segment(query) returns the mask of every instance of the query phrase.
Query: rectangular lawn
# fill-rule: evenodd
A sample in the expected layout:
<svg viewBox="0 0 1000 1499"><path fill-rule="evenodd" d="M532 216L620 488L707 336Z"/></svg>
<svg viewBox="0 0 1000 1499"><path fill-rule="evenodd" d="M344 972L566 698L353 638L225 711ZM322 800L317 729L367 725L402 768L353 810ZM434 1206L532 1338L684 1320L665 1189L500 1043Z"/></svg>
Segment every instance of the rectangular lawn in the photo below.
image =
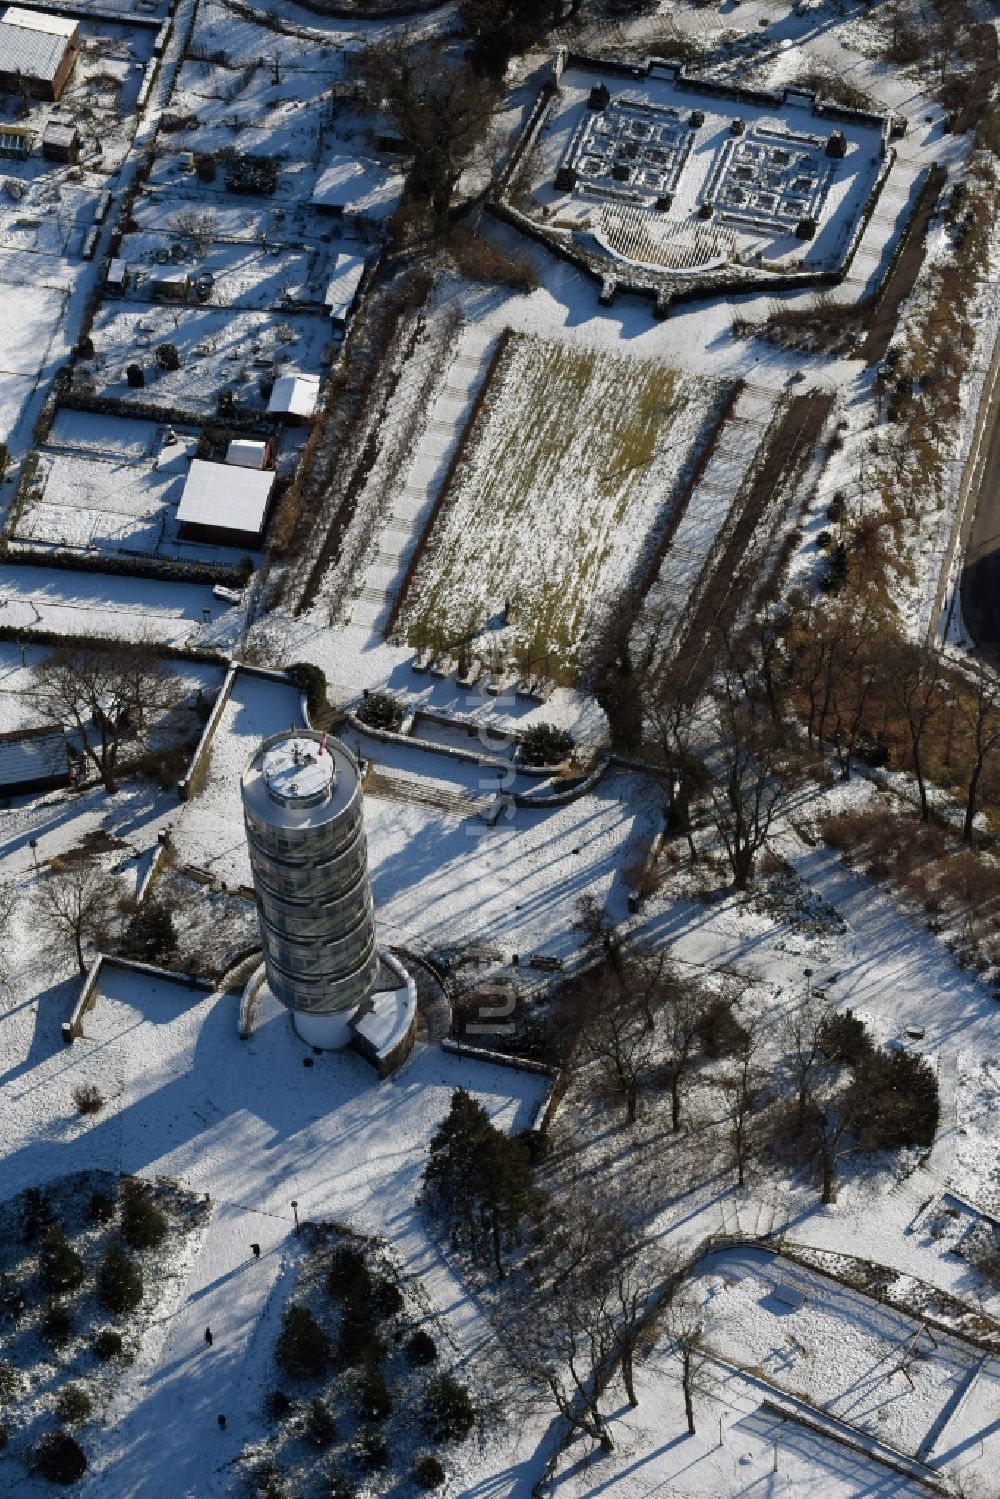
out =
<svg viewBox="0 0 1000 1499"><path fill-rule="evenodd" d="M725 391L718 383L685 375L653 363L514 334L504 350L448 494L437 517L401 612L401 629L413 644L453 649L461 640L474 640L482 651L488 626L503 626L504 647L523 669L542 672L562 682L572 681L609 612L642 572L642 566L670 518L688 468Z"/></svg>

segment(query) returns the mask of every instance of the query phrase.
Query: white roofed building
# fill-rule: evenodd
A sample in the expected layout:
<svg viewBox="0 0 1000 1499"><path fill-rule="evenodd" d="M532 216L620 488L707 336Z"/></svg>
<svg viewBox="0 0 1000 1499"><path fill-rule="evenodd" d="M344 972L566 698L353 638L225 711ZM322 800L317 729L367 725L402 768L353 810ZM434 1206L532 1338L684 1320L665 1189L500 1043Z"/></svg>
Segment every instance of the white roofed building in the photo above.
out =
<svg viewBox="0 0 1000 1499"><path fill-rule="evenodd" d="M268 413L303 420L312 416L318 403L320 383L319 376L300 373L290 373L275 380L268 406Z"/></svg>
<svg viewBox="0 0 1000 1499"><path fill-rule="evenodd" d="M53 101L58 99L71 73L79 51L79 24L73 19L9 5L0 18L0 93L19 94L23 91L36 98Z"/></svg>
<svg viewBox="0 0 1000 1499"><path fill-rule="evenodd" d="M324 299L334 328L345 328L355 305L367 263L364 257L348 254L341 254L336 258L331 279Z"/></svg>
<svg viewBox="0 0 1000 1499"><path fill-rule="evenodd" d="M67 786L70 780L70 765L64 730L59 726L43 725L0 734L0 795L5 797Z"/></svg>
<svg viewBox="0 0 1000 1499"><path fill-rule="evenodd" d="M256 470L263 470L267 465L270 454L270 445L264 440L237 438L230 442L227 451L226 464Z"/></svg>
<svg viewBox="0 0 1000 1499"><path fill-rule="evenodd" d="M401 201L404 181L401 173L378 162L346 156L339 156L331 159L319 177L312 195L313 206L324 213L350 221L359 226L378 226L391 216Z"/></svg>
<svg viewBox="0 0 1000 1499"><path fill-rule="evenodd" d="M177 518L182 538L254 550L261 544L274 482L274 474L236 465L195 459L191 464L177 513Z"/></svg>

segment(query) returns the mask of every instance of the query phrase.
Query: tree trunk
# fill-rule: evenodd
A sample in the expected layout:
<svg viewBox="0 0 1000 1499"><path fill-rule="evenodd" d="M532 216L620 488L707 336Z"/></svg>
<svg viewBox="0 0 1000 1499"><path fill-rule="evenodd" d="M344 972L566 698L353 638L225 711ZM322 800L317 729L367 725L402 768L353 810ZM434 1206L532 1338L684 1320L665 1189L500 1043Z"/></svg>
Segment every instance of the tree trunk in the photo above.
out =
<svg viewBox="0 0 1000 1499"><path fill-rule="evenodd" d="M696 1434L692 1393L692 1374L690 1361L691 1355L687 1351L684 1356L684 1362L682 1380L682 1385L688 1433L692 1436Z"/></svg>
<svg viewBox="0 0 1000 1499"><path fill-rule="evenodd" d="M498 1279L502 1281L506 1278L501 1249L501 1237L499 1220L498 1216L494 1214L492 1226L492 1238L494 1261Z"/></svg>
<svg viewBox="0 0 1000 1499"><path fill-rule="evenodd" d="M671 1117L672 1131L675 1133L679 1132L680 1126L681 1102L680 1095L680 1074L675 1072L671 1079Z"/></svg>
<svg viewBox="0 0 1000 1499"><path fill-rule="evenodd" d="M635 1124L637 1117L638 1093L637 1085L632 1081L627 1087L626 1092L626 1121L629 1126Z"/></svg>
<svg viewBox="0 0 1000 1499"><path fill-rule="evenodd" d="M736 891L742 892L747 890L752 871L752 859L742 851L736 850L732 856L733 877L733 886Z"/></svg>
<svg viewBox="0 0 1000 1499"><path fill-rule="evenodd" d="M74 937L79 970L82 976L86 974L87 968L84 956L82 942L82 933L78 928L74 933Z"/></svg>
<svg viewBox="0 0 1000 1499"><path fill-rule="evenodd" d="M974 765L969 782L962 837L964 844L971 845L973 841L974 823L977 809L978 795L978 786L982 768L982 760L978 759Z"/></svg>
<svg viewBox="0 0 1000 1499"><path fill-rule="evenodd" d="M925 823L929 823L929 808L919 749L915 742L912 750L915 776L917 780L921 812L921 820Z"/></svg>
<svg viewBox="0 0 1000 1499"><path fill-rule="evenodd" d="M830 1148L824 1148L821 1155L822 1195L821 1200L824 1205L831 1205L834 1200L834 1164Z"/></svg>
<svg viewBox="0 0 1000 1499"><path fill-rule="evenodd" d="M629 1403L632 1408L636 1408L639 1403L635 1392L633 1362L631 1348L623 1349L621 1360L621 1369L623 1382Z"/></svg>

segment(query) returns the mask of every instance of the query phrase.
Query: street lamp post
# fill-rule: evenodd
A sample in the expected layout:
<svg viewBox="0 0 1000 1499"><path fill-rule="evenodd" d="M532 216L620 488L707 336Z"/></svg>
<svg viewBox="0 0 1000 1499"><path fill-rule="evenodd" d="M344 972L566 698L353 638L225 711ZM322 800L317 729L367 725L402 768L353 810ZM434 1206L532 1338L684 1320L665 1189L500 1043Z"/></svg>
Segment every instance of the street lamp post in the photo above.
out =
<svg viewBox="0 0 1000 1499"><path fill-rule="evenodd" d="M299 1229L299 1221L297 1209L298 1205L297 1200L292 1199L290 1204L292 1208L294 1217L295 1232L298 1233Z"/></svg>
<svg viewBox="0 0 1000 1499"><path fill-rule="evenodd" d="M806 994L807 1003L811 1003L811 979L813 975L813 971L811 967L807 967L803 970L807 985Z"/></svg>

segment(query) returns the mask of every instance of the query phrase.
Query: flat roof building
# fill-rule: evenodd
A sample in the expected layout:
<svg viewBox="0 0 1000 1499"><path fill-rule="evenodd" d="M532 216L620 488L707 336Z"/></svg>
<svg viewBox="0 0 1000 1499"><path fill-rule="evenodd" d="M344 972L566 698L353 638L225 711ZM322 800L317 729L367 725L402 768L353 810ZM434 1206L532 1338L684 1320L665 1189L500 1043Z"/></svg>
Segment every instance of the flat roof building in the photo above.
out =
<svg viewBox="0 0 1000 1499"><path fill-rule="evenodd" d="M261 544L274 482L274 474L234 465L193 459L177 511L177 519L182 536L187 539L254 550Z"/></svg>
<svg viewBox="0 0 1000 1499"><path fill-rule="evenodd" d="M237 438L229 443L226 456L226 464L256 470L262 470L266 467L269 455L269 445L266 441L260 440Z"/></svg>
<svg viewBox="0 0 1000 1499"><path fill-rule="evenodd" d="M304 419L312 416L318 403L320 381L317 375L290 373L275 380L268 406L268 413Z"/></svg>
<svg viewBox="0 0 1000 1499"><path fill-rule="evenodd" d="M364 224L377 225L390 217L402 199L403 178L401 173L380 163L347 156L338 156L331 159L319 177L312 194L313 206L323 212Z"/></svg>
<svg viewBox="0 0 1000 1499"><path fill-rule="evenodd" d="M0 794L6 797L66 786L70 780L70 767L65 735L61 727L43 725L0 734Z"/></svg>
<svg viewBox="0 0 1000 1499"><path fill-rule="evenodd" d="M79 24L72 19L9 5L0 21L0 93L22 93L44 100L58 100L74 66L79 50Z"/></svg>

